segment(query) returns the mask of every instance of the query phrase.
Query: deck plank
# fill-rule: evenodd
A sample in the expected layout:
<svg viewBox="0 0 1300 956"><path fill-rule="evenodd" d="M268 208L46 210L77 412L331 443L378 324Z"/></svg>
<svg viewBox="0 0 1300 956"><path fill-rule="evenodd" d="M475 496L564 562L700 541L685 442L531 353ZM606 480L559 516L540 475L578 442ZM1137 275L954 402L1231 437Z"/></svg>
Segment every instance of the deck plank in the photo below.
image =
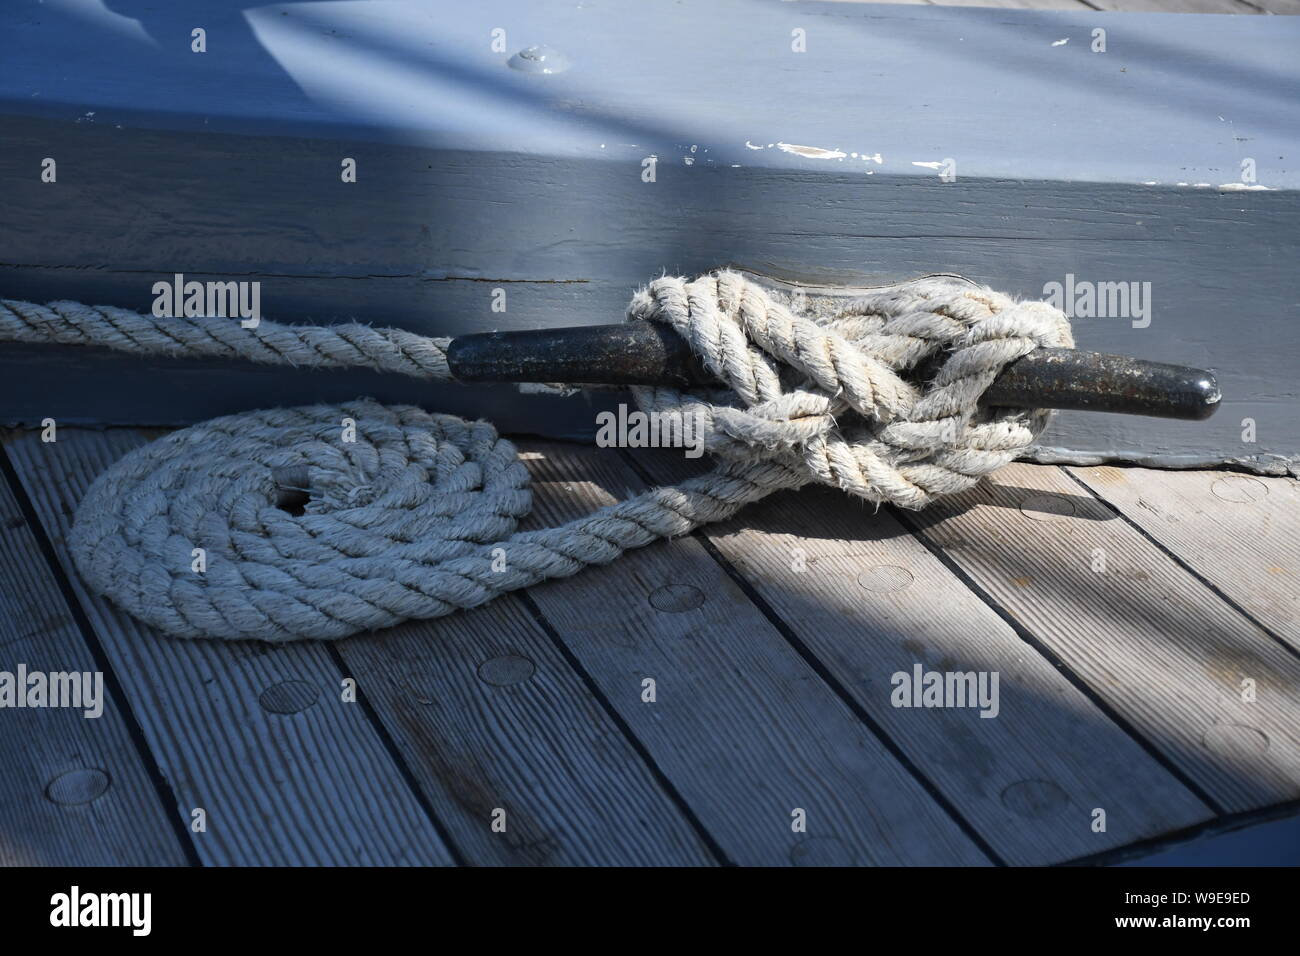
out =
<svg viewBox="0 0 1300 956"><path fill-rule="evenodd" d="M509 594L484 607L427 622L412 622L340 643L339 650L360 689L381 719L467 863L506 865L705 865L717 862L634 749L518 598ZM504 809L505 832L492 831L493 813Z"/></svg>
<svg viewBox="0 0 1300 956"><path fill-rule="evenodd" d="M530 589L529 596L732 862L743 865L953 863L988 863L981 851L772 625L695 539L681 539L630 552L612 564ZM529 526L548 526L643 490L644 484L613 451L531 441L520 443L534 480L534 510ZM656 681L656 702L641 700L646 677ZM796 809L807 812L807 833L793 831Z"/></svg>
<svg viewBox="0 0 1300 956"><path fill-rule="evenodd" d="M1055 656L1224 811L1244 811L1300 797L1300 660L1201 583L1102 502L1088 494L1058 468L1012 464L972 491L945 499L910 520L1016 621ZM1257 682L1257 700L1243 700L1244 678Z"/></svg>
<svg viewBox="0 0 1300 956"><path fill-rule="evenodd" d="M281 865L448 864L453 859L360 707L341 703L341 673L324 645L303 643L273 648L259 644L177 640L160 635L84 589L67 553L66 538L74 509L92 478L123 454L146 441L133 429L97 432L62 429L56 443L44 444L33 433L10 433L4 445L117 676L156 760L175 792L187 827L194 807L206 811L207 830L193 836L200 859L208 864Z"/></svg>
<svg viewBox="0 0 1300 956"><path fill-rule="evenodd" d="M85 711L64 708L4 709L0 719L0 866L156 866L187 865L184 842L168 818L173 809L164 807L145 762L130 736L127 719L104 681L100 716L85 717ZM8 484L0 477L0 670L14 675L22 663L29 672L100 672Z"/></svg>
<svg viewBox="0 0 1300 956"><path fill-rule="evenodd" d="M736 519L702 531L870 715L1010 864L1041 865L1080 857L1190 826L1214 814L998 616L885 510L877 511L830 488L810 488L776 496L747 509ZM1000 712L989 720L970 709L911 709L892 706L892 674L912 674L917 663L926 671L998 672ZM659 482L679 481L689 471L679 453L636 452L636 460ZM1106 809L1107 825L1103 833L1092 830L1093 808Z"/></svg>
<svg viewBox="0 0 1300 956"><path fill-rule="evenodd" d="M1300 651L1300 482L1290 478L1270 478L1219 472L1171 472L1137 468L1079 467L1067 469L1074 476L1283 640Z"/></svg>

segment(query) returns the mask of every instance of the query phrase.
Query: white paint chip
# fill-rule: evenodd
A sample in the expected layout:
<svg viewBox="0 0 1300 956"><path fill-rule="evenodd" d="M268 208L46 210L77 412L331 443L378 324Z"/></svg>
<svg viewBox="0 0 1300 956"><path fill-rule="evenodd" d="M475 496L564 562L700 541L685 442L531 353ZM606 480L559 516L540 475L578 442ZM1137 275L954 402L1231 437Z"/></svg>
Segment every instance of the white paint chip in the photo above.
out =
<svg viewBox="0 0 1300 956"><path fill-rule="evenodd" d="M816 147L791 144L780 142L775 144L783 151L814 159L843 159L847 154L841 151Z"/></svg>
<svg viewBox="0 0 1300 956"><path fill-rule="evenodd" d="M923 162L913 161L911 165L935 170L943 168L943 162Z"/></svg>
<svg viewBox="0 0 1300 956"><path fill-rule="evenodd" d="M1057 40L1051 43L1052 47L1057 47L1065 45L1068 43L1068 38Z"/></svg>
<svg viewBox="0 0 1300 956"><path fill-rule="evenodd" d="M760 145L753 145L750 141L746 140L745 144L748 149L755 150L761 150L765 148L764 146Z"/></svg>

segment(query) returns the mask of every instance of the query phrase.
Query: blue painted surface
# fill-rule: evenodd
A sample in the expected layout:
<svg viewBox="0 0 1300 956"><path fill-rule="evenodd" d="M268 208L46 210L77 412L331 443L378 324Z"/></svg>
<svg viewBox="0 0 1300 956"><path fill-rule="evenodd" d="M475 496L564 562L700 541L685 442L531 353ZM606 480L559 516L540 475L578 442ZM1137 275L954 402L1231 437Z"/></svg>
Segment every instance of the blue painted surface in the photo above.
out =
<svg viewBox="0 0 1300 956"><path fill-rule="evenodd" d="M883 165L857 163L857 168L927 179L934 172L911 163L958 156L963 177L1130 183L1234 182L1244 139L1262 166L1260 182L1280 188L1300 188L1295 104L1300 98L1300 22L1287 18L1238 18L909 6L710 0L615 3L497 0L472 4L415 2L181 3L152 0L68 0L6 5L0 55L8 66L0 80L5 111L94 122L209 132L339 135L364 129L368 137L428 146L576 157L639 158L645 145L662 149L664 160L677 160L696 145L697 164L825 171L827 163L766 146L780 142L885 156ZM566 53L574 65L562 74L539 77L505 68L509 54L540 42ZM190 52L190 30L199 25L208 31L208 53ZM1089 52L1096 27L1107 30L1107 52ZM791 52L794 29L806 31L807 53ZM490 48L492 29L505 30L504 52Z"/></svg>
<svg viewBox="0 0 1300 956"><path fill-rule="evenodd" d="M616 321L635 286L664 271L694 273L727 263L804 282L888 283L933 271L957 272L1026 298L1063 279L1152 282L1154 319L1146 329L1122 320L1078 319L1081 346L1215 368L1225 391L1225 408L1208 423L1176 423L1077 413L1061 415L1044 442L1067 460L1125 459L1185 466L1231 461L1281 469L1300 454L1300 393L1293 356L1300 353L1300 174L1297 169L1300 20L722 0L628 4L327 2L274 4L67 0L0 8L0 192L7 227L0 235L0 296L42 300L58 296L147 309L152 282L175 273L262 281L265 314L286 321L361 319L432 333ZM132 375L110 401L78 385L73 360L54 354L34 369L27 354L0 359L0 420L33 422L49 414L114 421L176 421L163 376ZM219 387L252 405L314 399L325 386L265 389L259 377L231 369ZM593 431L586 405L521 416L523 430L574 437ZM573 66L558 75L524 74L505 65L512 52L541 41L565 52ZM1255 158L1261 191L1219 191L1241 177L1241 158ZM925 165L954 158L958 180L945 184ZM58 185L38 181L43 156L59 158ZM845 153L829 160L780 149L780 143ZM216 412L198 394L185 404L184 419ZM358 183L340 183L340 159L358 159ZM207 29L208 53L190 52L190 29ZM511 294L507 313L489 311L495 287ZM1107 53L1090 53L1091 31L1107 30ZM641 182L642 161L657 156L656 183ZM791 30L805 30L808 53L791 52ZM1257 442L1242 442L1244 418L1256 422ZM500 53L490 47L494 28L507 36Z"/></svg>

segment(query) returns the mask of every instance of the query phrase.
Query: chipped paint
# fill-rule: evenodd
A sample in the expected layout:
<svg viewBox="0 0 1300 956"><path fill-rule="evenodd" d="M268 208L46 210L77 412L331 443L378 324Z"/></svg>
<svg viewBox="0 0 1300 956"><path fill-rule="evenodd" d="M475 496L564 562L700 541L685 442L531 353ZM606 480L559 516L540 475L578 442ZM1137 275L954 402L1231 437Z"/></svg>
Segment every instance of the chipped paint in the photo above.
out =
<svg viewBox="0 0 1300 956"><path fill-rule="evenodd" d="M1055 47L1059 47L1065 45L1069 42L1067 37L1059 40L1052 42L1051 46Z"/></svg>
<svg viewBox="0 0 1300 956"><path fill-rule="evenodd" d="M779 142L775 145L783 151L814 159L844 159L847 154L841 151L809 146L805 146Z"/></svg>
<svg viewBox="0 0 1300 956"><path fill-rule="evenodd" d="M943 162L925 162L913 161L912 164L914 166L937 170L943 168Z"/></svg>
<svg viewBox="0 0 1300 956"><path fill-rule="evenodd" d="M760 145L753 145L750 141L746 140L745 144L748 149L755 150L761 150L765 148L764 146Z"/></svg>

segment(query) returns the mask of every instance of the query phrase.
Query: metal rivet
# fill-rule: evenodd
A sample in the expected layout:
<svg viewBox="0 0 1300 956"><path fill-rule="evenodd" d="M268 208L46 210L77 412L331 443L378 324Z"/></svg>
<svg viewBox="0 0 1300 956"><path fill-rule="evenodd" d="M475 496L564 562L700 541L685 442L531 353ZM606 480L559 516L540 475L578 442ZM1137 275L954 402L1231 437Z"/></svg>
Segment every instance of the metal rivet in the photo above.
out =
<svg viewBox="0 0 1300 956"><path fill-rule="evenodd" d="M905 568L891 565L882 565L869 568L859 573L857 580L860 586L870 591L881 593L901 591L909 586L914 580L913 574Z"/></svg>
<svg viewBox="0 0 1300 956"><path fill-rule="evenodd" d="M658 610L669 613L679 613L697 609L704 603L705 597L703 592L694 586L682 584L668 584L655 589L649 596L649 603Z"/></svg>
<svg viewBox="0 0 1300 956"><path fill-rule="evenodd" d="M1076 514L1075 506L1068 498L1054 494L1036 494L1025 498L1018 507L1022 514L1031 519L1041 521L1051 521L1061 517L1069 517Z"/></svg>
<svg viewBox="0 0 1300 956"><path fill-rule="evenodd" d="M507 686L523 682L532 677L536 670L535 664L527 658L516 655L502 655L488 660L479 665L477 672L481 680L493 686Z"/></svg>
<svg viewBox="0 0 1300 956"><path fill-rule="evenodd" d="M82 768L63 773L50 781L45 790L46 797L54 803L62 805L82 805L90 803L107 791L112 781L106 771L94 768Z"/></svg>
<svg viewBox="0 0 1300 956"><path fill-rule="evenodd" d="M1202 744L1207 750L1225 757L1240 758L1243 753L1263 754L1268 749L1270 742L1268 736L1263 732L1251 726L1236 724L1221 724L1210 727L1203 735Z"/></svg>
<svg viewBox="0 0 1300 956"><path fill-rule="evenodd" d="M538 74L554 74L562 72L570 68L571 62L567 56L554 48L544 45L534 45L520 51L509 59L508 66L519 71Z"/></svg>
<svg viewBox="0 0 1300 956"><path fill-rule="evenodd" d="M1001 801L1006 808L1025 818L1040 819L1058 814L1069 805L1068 795L1061 787L1049 781L1034 779L1028 779L1011 784L1001 792Z"/></svg>
<svg viewBox="0 0 1300 956"><path fill-rule="evenodd" d="M1212 493L1221 500L1232 503L1250 503L1260 500L1268 494L1268 486L1263 482L1246 475L1228 475L1215 480L1211 487Z"/></svg>
<svg viewBox="0 0 1300 956"><path fill-rule="evenodd" d="M268 712L287 715L301 712L314 704L319 696L318 687L303 681L291 680L274 685L266 689L259 697L260 704Z"/></svg>

